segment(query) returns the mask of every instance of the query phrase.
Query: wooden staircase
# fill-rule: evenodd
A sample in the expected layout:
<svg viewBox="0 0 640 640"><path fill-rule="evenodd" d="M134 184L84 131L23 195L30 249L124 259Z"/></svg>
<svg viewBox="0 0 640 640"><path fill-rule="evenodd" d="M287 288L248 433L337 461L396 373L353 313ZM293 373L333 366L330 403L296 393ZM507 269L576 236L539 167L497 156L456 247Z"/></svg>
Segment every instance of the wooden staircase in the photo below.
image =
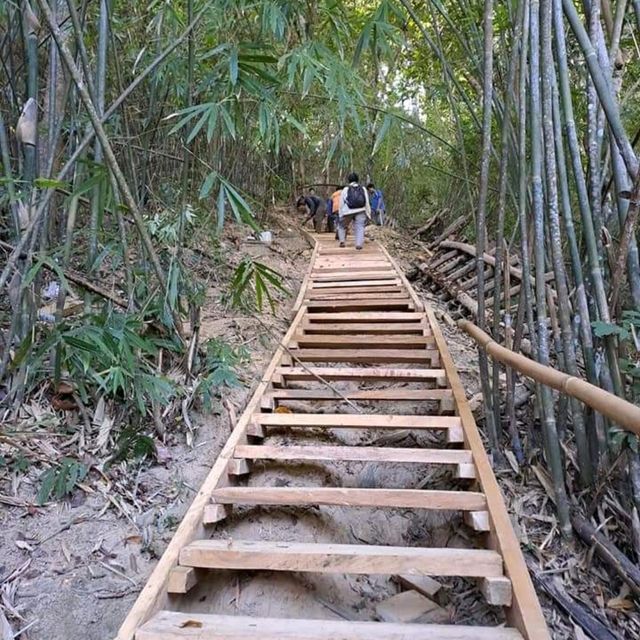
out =
<svg viewBox="0 0 640 640"><path fill-rule="evenodd" d="M119 631L118 640L223 640L490 640L546 640L550 637L500 492L447 346L432 311L424 306L384 247L368 243L362 251L338 247L330 236L317 236L311 265L297 300L295 318L246 408L166 550ZM505 607L506 626L489 626L286 618L232 615L233 610L211 613L201 603L207 594L195 586L211 571L296 572L311 574L454 576L472 579L490 605ZM384 508L439 511L460 516L480 548L389 546L374 544L341 544L270 539L260 530L252 540L234 539L224 532L233 509L243 505L310 507ZM306 461L447 466L452 472L452 489L421 488L257 486L249 482L252 466L260 461L280 461L283 465ZM301 445L273 439L272 434L321 433L336 429L388 433L400 430L432 434L435 444L429 447L349 446L318 443ZM423 408L419 413L360 411L359 403L379 403L383 406ZM327 402L347 413L320 413L317 404Z"/></svg>

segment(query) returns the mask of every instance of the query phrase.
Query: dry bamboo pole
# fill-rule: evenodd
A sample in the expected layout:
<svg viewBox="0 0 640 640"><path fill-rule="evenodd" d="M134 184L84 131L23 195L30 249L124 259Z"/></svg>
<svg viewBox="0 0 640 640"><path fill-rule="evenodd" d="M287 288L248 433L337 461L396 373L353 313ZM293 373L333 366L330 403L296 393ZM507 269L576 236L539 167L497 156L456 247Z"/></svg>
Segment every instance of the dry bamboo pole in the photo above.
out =
<svg viewBox="0 0 640 640"><path fill-rule="evenodd" d="M485 332L468 320L460 320L457 325L473 338L488 355L499 360L519 373L536 381L543 385L557 390L580 401L635 435L640 435L640 407L598 387L589 383L585 380L572 376L546 365L541 364L527 357L509 350L499 345Z"/></svg>
<svg viewBox="0 0 640 640"><path fill-rule="evenodd" d="M531 169L534 235L536 309L536 318L538 345L538 361L545 366L549 364L549 351L544 277L545 269L545 233L542 176L542 116L540 54L540 0L531 0L530 7L530 90L531 112ZM561 450L557 430L552 395L548 386L543 386L541 394L542 420L547 461L551 470L560 526L563 535L570 536L571 529ZM545 14L550 12L548 1L545 7Z"/></svg>

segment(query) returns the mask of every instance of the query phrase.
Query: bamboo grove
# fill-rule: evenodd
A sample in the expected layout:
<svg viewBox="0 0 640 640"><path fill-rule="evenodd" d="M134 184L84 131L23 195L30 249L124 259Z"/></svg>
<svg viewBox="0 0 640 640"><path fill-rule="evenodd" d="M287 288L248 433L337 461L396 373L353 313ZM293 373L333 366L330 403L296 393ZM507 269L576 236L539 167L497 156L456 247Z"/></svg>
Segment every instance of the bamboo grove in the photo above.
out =
<svg viewBox="0 0 640 640"><path fill-rule="evenodd" d="M640 262L636 238L640 176L635 146L640 136L639 1L497 0L268 1L180 0L137 6L115 0L25 0L0 4L0 94L2 355L0 362L3 413L8 416L48 380L76 372L79 401L91 412L99 394L134 398L142 429L175 389L160 375L159 348L179 359L195 351L181 328L186 319L197 325L203 285L190 272L185 252L206 244L225 271L218 238L229 218L258 230L263 210L274 203L290 203L303 184L340 183L350 167L377 179L405 229L439 213L468 216L467 232L477 242L478 320L498 341L634 401L639 388L637 329L640 325ZM622 451L628 463L628 501L639 529L640 471L636 441L599 416L540 387L536 394L538 425L523 437L514 417L514 373L507 371L506 402L501 400L501 370L480 353L487 433L497 460L506 445L522 463L541 445L552 477L561 530L570 530L569 451L574 452L579 486L592 487ZM515 312L500 293L509 289L507 265L514 254L520 258L524 279ZM59 283L53 311L44 328L36 301L47 271ZM496 272L492 309L484 309L484 251L495 250ZM73 286L82 290L83 313L74 321L64 319L66 299ZM124 336L130 341L123 356L113 344ZM262 274L276 288L275 274Z"/></svg>

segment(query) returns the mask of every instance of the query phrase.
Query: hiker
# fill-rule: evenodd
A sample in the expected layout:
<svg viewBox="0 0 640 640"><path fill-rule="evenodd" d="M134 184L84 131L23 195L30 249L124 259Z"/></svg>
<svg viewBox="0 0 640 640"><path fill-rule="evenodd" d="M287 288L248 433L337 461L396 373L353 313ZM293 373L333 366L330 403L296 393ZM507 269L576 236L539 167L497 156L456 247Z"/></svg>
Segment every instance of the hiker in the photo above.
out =
<svg viewBox="0 0 640 640"><path fill-rule="evenodd" d="M339 213L338 232L340 247L345 247L347 229L352 220L354 224L355 246L356 250L362 250L364 243L364 233L366 220L371 217L371 210L369 200L368 192L363 186L359 184L359 177L357 173L351 173L347 179L348 185L341 191Z"/></svg>
<svg viewBox="0 0 640 640"><path fill-rule="evenodd" d="M323 222L325 214L325 204L322 199L315 195L310 193L308 196L300 196L295 204L299 210L304 208L306 210L307 216L303 222L303 227L309 220L313 219L314 230L317 234L322 232Z"/></svg>
<svg viewBox="0 0 640 640"><path fill-rule="evenodd" d="M378 226L384 226L385 206L382 191L378 189L376 189L374 183L370 182L367 186L371 209L373 222Z"/></svg>
<svg viewBox="0 0 640 640"><path fill-rule="evenodd" d="M339 217L340 202L343 186L340 186L337 190L333 192L327 202L327 232L335 232L335 238L338 239L338 234L337 229Z"/></svg>

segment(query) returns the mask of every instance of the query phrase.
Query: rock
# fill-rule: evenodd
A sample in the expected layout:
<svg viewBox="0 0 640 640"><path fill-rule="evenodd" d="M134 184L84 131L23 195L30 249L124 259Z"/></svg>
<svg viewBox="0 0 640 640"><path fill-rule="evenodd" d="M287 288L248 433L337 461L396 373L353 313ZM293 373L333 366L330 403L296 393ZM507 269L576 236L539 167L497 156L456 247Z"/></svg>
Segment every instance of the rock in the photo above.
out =
<svg viewBox="0 0 640 640"><path fill-rule="evenodd" d="M416 621L425 622L444 622L449 621L449 615L447 611L428 598L414 590L410 590L395 595L380 603L376 607L376 612L381 621L388 622L407 623Z"/></svg>

